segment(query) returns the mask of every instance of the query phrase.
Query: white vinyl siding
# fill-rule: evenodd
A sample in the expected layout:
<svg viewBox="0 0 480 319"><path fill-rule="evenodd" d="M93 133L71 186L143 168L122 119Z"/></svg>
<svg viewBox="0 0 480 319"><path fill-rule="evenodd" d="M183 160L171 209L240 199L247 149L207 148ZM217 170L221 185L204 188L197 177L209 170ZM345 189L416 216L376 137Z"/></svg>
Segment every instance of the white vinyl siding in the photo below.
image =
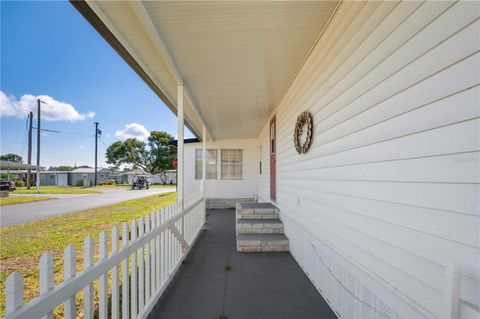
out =
<svg viewBox="0 0 480 319"><path fill-rule="evenodd" d="M479 2L387 2L363 3L343 2L275 112L277 125L277 200L290 242L292 253L332 306L344 318L357 318L355 311L379 311L375 309L360 310L348 304L341 304L339 294L346 294L339 281L363 301L386 305L384 311L391 312L391 317L441 317L444 304L445 265L453 261L459 264L461 271L461 318L471 318L480 307L479 197L480 113L480 70ZM303 111L312 112L314 122L314 135L309 153L298 155L292 139L296 116ZM269 134L270 126L268 121L259 136L259 156L264 174L258 175L259 200L269 201Z"/></svg>

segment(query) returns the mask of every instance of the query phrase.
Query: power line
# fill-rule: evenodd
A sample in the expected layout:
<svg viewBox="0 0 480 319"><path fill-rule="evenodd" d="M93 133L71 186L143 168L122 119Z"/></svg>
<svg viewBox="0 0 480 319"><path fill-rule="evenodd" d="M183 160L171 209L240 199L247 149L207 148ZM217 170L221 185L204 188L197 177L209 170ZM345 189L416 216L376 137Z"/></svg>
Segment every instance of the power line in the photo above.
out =
<svg viewBox="0 0 480 319"><path fill-rule="evenodd" d="M56 133L60 133L60 131L47 129L42 129L42 128L39 130L44 131ZM32 127L32 129L37 129L36 127Z"/></svg>
<svg viewBox="0 0 480 319"><path fill-rule="evenodd" d="M103 136L103 138L105 138L117 141L122 141L120 139L106 136Z"/></svg>
<svg viewBox="0 0 480 319"><path fill-rule="evenodd" d="M72 137L56 139L51 139L53 140L47 139L43 141L45 143L61 141L75 140L88 139L92 137L90 136L86 136L82 137L76 137L72 138ZM23 143L21 142L11 142L7 143L2 143L2 145L19 145Z"/></svg>
<svg viewBox="0 0 480 319"><path fill-rule="evenodd" d="M101 137L100 140L101 142L107 149L108 147L105 143Z"/></svg>
<svg viewBox="0 0 480 319"><path fill-rule="evenodd" d="M67 131L57 131L60 133L65 134L76 135L80 135L92 137L94 136L94 134L88 133L73 132Z"/></svg>

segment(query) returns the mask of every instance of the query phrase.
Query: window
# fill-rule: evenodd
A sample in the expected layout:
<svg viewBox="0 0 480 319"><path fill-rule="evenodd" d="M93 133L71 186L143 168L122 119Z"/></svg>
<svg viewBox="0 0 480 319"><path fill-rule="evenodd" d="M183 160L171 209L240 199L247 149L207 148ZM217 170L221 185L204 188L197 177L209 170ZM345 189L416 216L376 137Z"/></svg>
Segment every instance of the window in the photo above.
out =
<svg viewBox="0 0 480 319"><path fill-rule="evenodd" d="M275 123L272 123L270 129L270 148L271 154L274 154L275 152Z"/></svg>
<svg viewBox="0 0 480 319"><path fill-rule="evenodd" d="M206 179L216 179L220 178L226 180L240 180L243 176L243 157L243 151L240 149L224 149L220 150L214 149L207 149L206 160ZM195 149L195 179L202 179L202 149ZM217 177L217 169L221 173Z"/></svg>
<svg viewBox="0 0 480 319"><path fill-rule="evenodd" d="M238 149L221 149L221 179L229 180L242 179L242 150Z"/></svg>
<svg viewBox="0 0 480 319"><path fill-rule="evenodd" d="M206 156L206 179L217 179L217 149L207 149ZM202 162L202 149L195 149L195 179L202 179L202 171L203 167Z"/></svg>

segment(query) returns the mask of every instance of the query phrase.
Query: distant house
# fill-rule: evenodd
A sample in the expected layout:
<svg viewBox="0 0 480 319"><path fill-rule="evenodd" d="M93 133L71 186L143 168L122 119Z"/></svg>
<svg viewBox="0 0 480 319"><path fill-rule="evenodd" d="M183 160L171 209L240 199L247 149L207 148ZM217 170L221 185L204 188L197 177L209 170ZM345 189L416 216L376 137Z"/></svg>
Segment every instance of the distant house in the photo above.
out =
<svg viewBox="0 0 480 319"><path fill-rule="evenodd" d="M53 186L69 186L68 182L69 172L65 171L42 171L44 172L40 172L40 185Z"/></svg>
<svg viewBox="0 0 480 319"><path fill-rule="evenodd" d="M40 171L40 186L68 186L69 172L65 171ZM17 170L15 171L10 171L10 175L12 175L12 179L16 181L22 181L26 182L27 178L27 170ZM35 171L32 171L32 184L35 185L36 175ZM0 174L7 174L7 171L1 169Z"/></svg>
<svg viewBox="0 0 480 319"><path fill-rule="evenodd" d="M177 170L173 169L171 170L169 170L165 171L166 179L165 184L172 185L176 185L177 181ZM161 183L163 183L162 181Z"/></svg>
<svg viewBox="0 0 480 319"><path fill-rule="evenodd" d="M83 185L83 180L90 180L90 185L94 185L95 169L93 168L78 168L69 172L68 184L74 186L81 183ZM97 171L97 184L105 180L109 180L111 172L108 169L100 168Z"/></svg>

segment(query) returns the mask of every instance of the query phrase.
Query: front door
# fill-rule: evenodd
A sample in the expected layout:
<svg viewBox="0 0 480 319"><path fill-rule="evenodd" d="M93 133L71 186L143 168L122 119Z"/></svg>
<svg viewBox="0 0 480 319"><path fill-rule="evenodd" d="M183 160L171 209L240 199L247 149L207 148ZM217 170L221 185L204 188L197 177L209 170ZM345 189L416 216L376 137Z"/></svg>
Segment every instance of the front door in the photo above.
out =
<svg viewBox="0 0 480 319"><path fill-rule="evenodd" d="M276 201L276 119L274 115L270 123L270 194L271 200Z"/></svg>

